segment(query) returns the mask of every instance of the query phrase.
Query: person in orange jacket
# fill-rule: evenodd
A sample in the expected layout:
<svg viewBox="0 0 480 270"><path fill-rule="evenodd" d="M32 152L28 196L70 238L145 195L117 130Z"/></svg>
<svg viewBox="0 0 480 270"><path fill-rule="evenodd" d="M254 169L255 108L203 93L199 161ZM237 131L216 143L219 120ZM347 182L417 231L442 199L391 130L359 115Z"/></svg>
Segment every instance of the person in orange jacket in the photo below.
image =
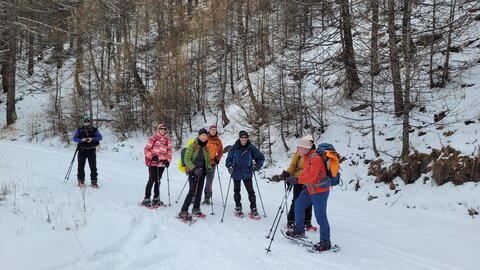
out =
<svg viewBox="0 0 480 270"><path fill-rule="evenodd" d="M290 176L294 176L298 177L303 171L303 165L304 157L300 156L297 150L292 158L291 162L287 170L283 171L280 176L283 180ZM294 184L293 187L293 197L289 211L287 217L287 227L291 229L295 224L295 216L294 212L295 206L295 202L305 186L302 184ZM312 204L305 209L305 221L304 225L306 230L316 230L316 227L312 226L311 220L312 216ZM313 143L313 138L310 134L304 137ZM311 149L315 149L315 145L313 144Z"/></svg>
<svg viewBox="0 0 480 270"><path fill-rule="evenodd" d="M214 123L209 128L207 149L208 147L210 154L210 161L212 168L209 173L206 177L206 181L204 191L204 200L202 204L207 205L211 204L212 190L212 185L215 174L215 168L219 163L223 155L223 145L221 140L218 134L217 127Z"/></svg>
<svg viewBox="0 0 480 270"><path fill-rule="evenodd" d="M311 204L313 204L315 217L320 227L320 242L314 245L314 248L319 251L323 251L331 249L330 232L330 228L327 216L327 203L329 195L330 186L322 187L319 183L327 174L324 160L325 156L320 156L312 147L314 143L305 138L301 138L297 145L297 151L304 159L303 164L304 170L298 177L294 176L287 177L286 181L291 184L304 184L306 188L302 190L295 203L295 220L296 226L292 229L287 231L286 234L291 237L303 237L305 234L304 220L305 222L305 209Z"/></svg>

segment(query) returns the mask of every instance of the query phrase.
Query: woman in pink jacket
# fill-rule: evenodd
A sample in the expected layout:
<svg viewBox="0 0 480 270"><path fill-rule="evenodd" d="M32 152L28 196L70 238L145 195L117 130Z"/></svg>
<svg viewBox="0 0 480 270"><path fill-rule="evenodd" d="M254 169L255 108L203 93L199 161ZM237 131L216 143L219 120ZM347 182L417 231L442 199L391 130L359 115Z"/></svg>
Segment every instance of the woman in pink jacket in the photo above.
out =
<svg viewBox="0 0 480 270"><path fill-rule="evenodd" d="M157 127L157 133L148 139L147 143L144 149L145 161L147 167L148 165L149 177L145 190L145 196L142 205L155 208L164 205L162 201L160 201L160 180L166 167L168 168L170 164L172 156L171 140L167 136L167 128L165 124L159 124ZM154 186L154 192L153 201L150 200L152 186Z"/></svg>

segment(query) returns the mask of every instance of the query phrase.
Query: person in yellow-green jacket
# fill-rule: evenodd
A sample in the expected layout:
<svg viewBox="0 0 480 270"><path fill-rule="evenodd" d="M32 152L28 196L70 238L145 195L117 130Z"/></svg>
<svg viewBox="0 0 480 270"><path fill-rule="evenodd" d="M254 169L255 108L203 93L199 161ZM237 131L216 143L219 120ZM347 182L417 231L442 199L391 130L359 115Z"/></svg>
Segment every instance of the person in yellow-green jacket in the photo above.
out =
<svg viewBox="0 0 480 270"><path fill-rule="evenodd" d="M211 171L210 154L207 147L208 139L208 131L203 128L199 130L197 139L191 144L187 146L184 157L185 167L186 173L188 174L189 188L188 194L186 196L180 212L177 217L184 221L191 221L193 216L204 218L206 216L201 212L200 205L206 175ZM188 209L192 201L193 196L195 198L191 216L188 212Z"/></svg>
<svg viewBox="0 0 480 270"><path fill-rule="evenodd" d="M303 171L303 164L304 158L300 156L298 152L295 152L288 169L283 171L280 176L283 180L291 176L298 177ZM294 184L293 189L293 197L289 211L287 217L287 227L292 229L295 224L295 216L294 212L295 206L295 202L298 197L304 188L304 184ZM316 227L312 226L311 220L312 218L312 204L305 209L305 230L317 231ZM308 136L302 137L309 140L313 143L313 138L311 135L306 135ZM315 149L315 145L313 144L312 149Z"/></svg>

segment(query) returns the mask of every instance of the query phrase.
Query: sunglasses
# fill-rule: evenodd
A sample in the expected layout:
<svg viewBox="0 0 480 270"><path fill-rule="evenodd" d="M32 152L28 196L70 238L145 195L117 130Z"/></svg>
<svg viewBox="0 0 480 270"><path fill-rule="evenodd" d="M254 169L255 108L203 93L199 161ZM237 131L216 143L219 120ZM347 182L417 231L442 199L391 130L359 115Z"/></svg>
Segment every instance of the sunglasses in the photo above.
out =
<svg viewBox="0 0 480 270"><path fill-rule="evenodd" d="M159 128L159 130L166 130L168 129L161 127L163 128Z"/></svg>
<svg viewBox="0 0 480 270"><path fill-rule="evenodd" d="M242 137L239 138L243 139L248 139L248 137L242 136Z"/></svg>
<svg viewBox="0 0 480 270"><path fill-rule="evenodd" d="M85 120L82 122L87 123L88 121L88 123L92 122L89 120Z"/></svg>

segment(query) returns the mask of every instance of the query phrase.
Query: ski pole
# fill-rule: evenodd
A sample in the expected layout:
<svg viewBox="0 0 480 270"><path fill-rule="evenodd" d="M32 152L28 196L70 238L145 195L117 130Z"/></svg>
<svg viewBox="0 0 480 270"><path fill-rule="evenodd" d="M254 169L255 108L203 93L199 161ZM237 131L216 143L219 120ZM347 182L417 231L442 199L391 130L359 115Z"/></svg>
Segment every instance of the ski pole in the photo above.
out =
<svg viewBox="0 0 480 270"><path fill-rule="evenodd" d="M284 202L288 200L288 197L290 193L291 189L291 187L289 187L289 188L285 190L285 195L284 195L281 203L278 209L275 217L270 229L269 234L265 237L268 239L269 239L275 225L275 224L279 218L279 213L281 216L280 212L284 213L282 212L285 210L284 203Z"/></svg>
<svg viewBox="0 0 480 270"><path fill-rule="evenodd" d="M187 179L178 197L176 201L175 201L178 205L178 200L179 200L181 195L183 192L185 188L187 183L188 183L189 179L187 177Z"/></svg>
<svg viewBox="0 0 480 270"><path fill-rule="evenodd" d="M168 206L171 206L171 201L169 182L169 172L168 167L166 167L167 173L167 182L168 198Z"/></svg>
<svg viewBox="0 0 480 270"><path fill-rule="evenodd" d="M69 179L69 178L73 165L76 155L79 149L78 144L77 146L72 159L68 169L66 175L64 179L64 184L66 184L66 183Z"/></svg>
<svg viewBox="0 0 480 270"><path fill-rule="evenodd" d="M214 176L212 176L212 183L210 187L210 191L212 191L212 194L210 198L210 202L212 210L211 215L215 215L213 201L213 188L212 190ZM210 173L213 174L214 172L214 170L211 170Z"/></svg>
<svg viewBox="0 0 480 270"><path fill-rule="evenodd" d="M258 183L255 172L253 172L253 173L255 180L257 188L259 195L259 196L261 203L264 214L264 217L266 217L266 214L263 202L260 191L258 184Z"/></svg>
<svg viewBox="0 0 480 270"><path fill-rule="evenodd" d="M286 192L284 197L282 200L282 202L279 207L279 211L281 209L280 215L279 216L277 221L276 219L276 223L275 228L273 232L272 237L270 241L269 245L266 249L267 253L271 252L271 246L274 240L275 235L277 230L282 216L284 212L284 210L282 207L284 199L285 201L287 200L291 190L291 188L290 186L287 192ZM275 222L275 220L273 224L272 225L272 229Z"/></svg>
<svg viewBox="0 0 480 270"><path fill-rule="evenodd" d="M220 176L218 166L216 166L217 168L216 167L217 171L217 176L219 181L219 185L222 199L222 206L224 203L223 192L221 183L220 178Z"/></svg>
<svg viewBox="0 0 480 270"><path fill-rule="evenodd" d="M225 214L226 206L228 198L228 196L229 192L232 179L232 178L231 176L229 182L226 195L225 200L223 207L223 212L221 220L221 223L223 223L224 219L223 219Z"/></svg>

